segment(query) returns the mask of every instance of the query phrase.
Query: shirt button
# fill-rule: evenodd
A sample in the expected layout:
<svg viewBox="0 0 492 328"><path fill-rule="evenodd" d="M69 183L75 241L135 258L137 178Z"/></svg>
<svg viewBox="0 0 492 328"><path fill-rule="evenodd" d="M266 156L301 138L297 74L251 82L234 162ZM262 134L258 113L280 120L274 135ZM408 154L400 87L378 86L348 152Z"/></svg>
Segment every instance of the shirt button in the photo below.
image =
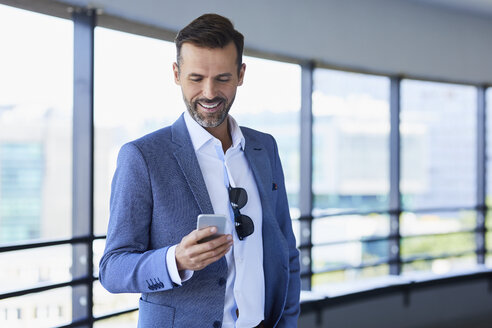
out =
<svg viewBox="0 0 492 328"><path fill-rule="evenodd" d="M220 328L221 326L221 322L220 321L216 321L213 323L213 327L216 328Z"/></svg>
<svg viewBox="0 0 492 328"><path fill-rule="evenodd" d="M224 278L220 278L218 281L219 286L221 286L225 285L226 281L226 279Z"/></svg>

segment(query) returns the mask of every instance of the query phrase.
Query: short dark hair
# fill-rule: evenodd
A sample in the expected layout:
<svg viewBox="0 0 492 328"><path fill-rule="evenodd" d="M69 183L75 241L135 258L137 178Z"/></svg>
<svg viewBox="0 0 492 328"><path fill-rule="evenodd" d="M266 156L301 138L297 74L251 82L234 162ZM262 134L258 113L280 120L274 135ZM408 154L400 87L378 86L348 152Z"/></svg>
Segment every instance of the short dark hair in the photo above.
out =
<svg viewBox="0 0 492 328"><path fill-rule="evenodd" d="M204 14L194 20L176 34L175 42L177 51L177 62L179 68L182 44L188 42L196 46L214 49L217 48L223 48L233 41L237 51L237 58L238 72L242 64L242 56L244 44L244 36L234 28L234 26L228 18L215 14Z"/></svg>

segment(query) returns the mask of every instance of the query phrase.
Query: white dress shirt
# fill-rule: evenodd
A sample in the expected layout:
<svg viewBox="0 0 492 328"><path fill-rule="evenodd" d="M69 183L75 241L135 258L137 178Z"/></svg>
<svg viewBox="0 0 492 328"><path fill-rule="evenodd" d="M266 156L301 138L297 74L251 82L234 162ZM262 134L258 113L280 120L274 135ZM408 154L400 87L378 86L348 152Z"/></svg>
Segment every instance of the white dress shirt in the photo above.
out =
<svg viewBox="0 0 492 328"><path fill-rule="evenodd" d="M230 251L225 255L228 267L222 328L250 328L259 324L264 318L265 291L263 265L262 212L261 204L257 187L254 177L244 153L245 140L239 127L234 119L229 114L228 121L232 141L232 145L224 154L221 142L202 127L185 110L184 117L215 214L222 214L229 218L228 233L232 234L234 244ZM234 187L240 187L246 190L248 197L246 205L240 209L241 214L247 215L254 221L254 233L240 241L234 229L234 218L229 200L227 183ZM180 284L192 277L193 271L178 272L175 260L175 245L168 250L166 261L173 282ZM239 309L239 319L236 315L236 309Z"/></svg>

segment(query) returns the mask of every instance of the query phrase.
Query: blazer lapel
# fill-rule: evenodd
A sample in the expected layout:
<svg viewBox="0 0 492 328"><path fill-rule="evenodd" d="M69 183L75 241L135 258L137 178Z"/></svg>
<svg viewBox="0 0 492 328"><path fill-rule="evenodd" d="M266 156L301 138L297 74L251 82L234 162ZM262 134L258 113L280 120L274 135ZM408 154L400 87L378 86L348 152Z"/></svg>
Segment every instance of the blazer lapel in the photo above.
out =
<svg viewBox="0 0 492 328"><path fill-rule="evenodd" d="M184 175L189 186L200 209L203 214L213 214L214 212L199 165L187 128L183 115L181 115L179 119L172 125L172 140L177 146L174 152L174 155Z"/></svg>
<svg viewBox="0 0 492 328"><path fill-rule="evenodd" d="M263 218L268 217L273 214L271 207L271 201L272 175L270 161L266 150L263 144L258 140L250 136L246 131L242 130L243 134L245 137L245 146L244 153L253 172L260 196L263 214Z"/></svg>

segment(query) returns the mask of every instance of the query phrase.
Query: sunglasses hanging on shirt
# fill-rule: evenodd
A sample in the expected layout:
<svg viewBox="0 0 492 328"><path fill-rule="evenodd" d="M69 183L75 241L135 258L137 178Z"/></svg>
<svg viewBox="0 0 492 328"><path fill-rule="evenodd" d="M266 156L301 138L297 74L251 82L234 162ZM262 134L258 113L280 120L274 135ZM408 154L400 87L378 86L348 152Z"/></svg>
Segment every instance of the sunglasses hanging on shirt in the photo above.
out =
<svg viewBox="0 0 492 328"><path fill-rule="evenodd" d="M245 206L248 200L248 198L246 190L242 188L234 188L229 185L229 197L231 205L234 215L235 228L239 239L242 240L246 237L250 235L254 232L254 225L252 219L248 216L241 214L239 210Z"/></svg>

